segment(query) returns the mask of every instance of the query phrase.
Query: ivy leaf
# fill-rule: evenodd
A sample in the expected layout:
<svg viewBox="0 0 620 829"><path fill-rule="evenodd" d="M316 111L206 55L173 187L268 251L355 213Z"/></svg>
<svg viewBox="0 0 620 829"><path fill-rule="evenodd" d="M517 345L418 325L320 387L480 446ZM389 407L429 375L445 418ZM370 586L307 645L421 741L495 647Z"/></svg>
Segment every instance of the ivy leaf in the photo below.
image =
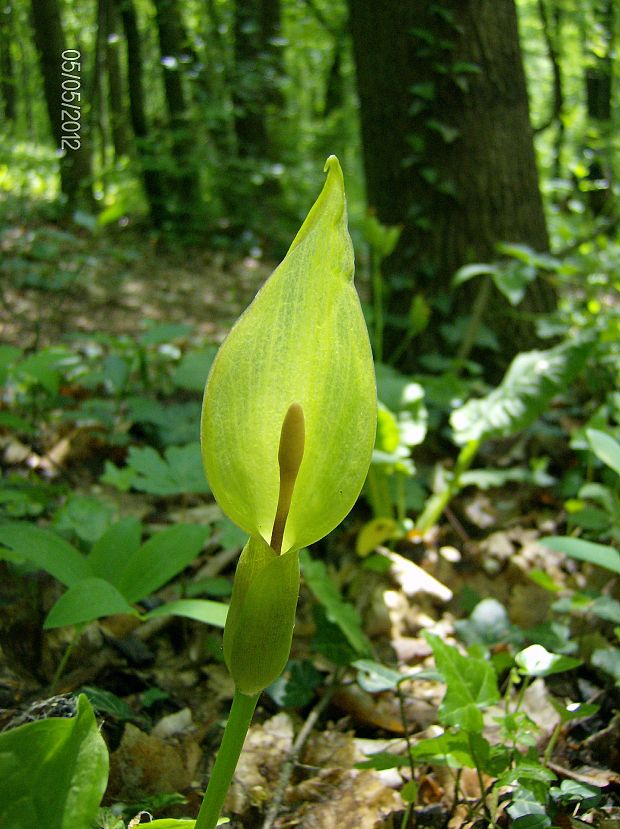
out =
<svg viewBox="0 0 620 829"><path fill-rule="evenodd" d="M499 697L496 676L491 664L482 659L462 655L456 648L447 644L437 636L426 633L425 637L433 649L436 665L447 686L446 692L439 709L439 718L442 723L448 725L457 725L465 731L480 732L483 726L483 720L481 710L498 701Z"/></svg>

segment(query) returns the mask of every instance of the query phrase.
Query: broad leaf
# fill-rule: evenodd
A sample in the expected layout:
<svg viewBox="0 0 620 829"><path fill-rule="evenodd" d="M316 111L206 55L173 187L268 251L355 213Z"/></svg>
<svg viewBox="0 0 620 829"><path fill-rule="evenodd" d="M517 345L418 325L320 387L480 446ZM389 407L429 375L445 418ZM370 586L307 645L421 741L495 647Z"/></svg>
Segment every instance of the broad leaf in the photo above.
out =
<svg viewBox="0 0 620 829"><path fill-rule="evenodd" d="M58 600L49 612L44 624L44 629L49 629L62 626L85 623L108 616L121 613L136 613L132 607L115 587L107 581L93 576L82 580L68 589Z"/></svg>
<svg viewBox="0 0 620 829"><path fill-rule="evenodd" d="M83 579L92 576L92 571L87 561L75 547L54 532L31 524L23 523L13 523L0 526L0 544L4 545L54 577L67 586L71 586Z"/></svg>
<svg viewBox="0 0 620 829"><path fill-rule="evenodd" d="M591 447L596 456L604 463L620 475L620 445L611 435L599 430L590 428L586 430L586 436Z"/></svg>
<svg viewBox="0 0 620 829"><path fill-rule="evenodd" d="M78 702L77 716L73 718L51 718L30 723L0 734L0 825L9 829L83 829L94 825L99 805L107 784L108 768L108 753L91 708L85 696L81 695Z"/></svg>
<svg viewBox="0 0 620 829"><path fill-rule="evenodd" d="M437 636L426 633L425 637L433 649L436 665L447 686L446 692L439 709L439 720L446 725L457 725L465 731L478 732L482 730L483 724L481 710L498 701L499 697L496 676L492 666L485 660L463 655L454 647L447 644Z"/></svg>
<svg viewBox="0 0 620 829"><path fill-rule="evenodd" d="M161 531L149 539L131 558L117 580L117 587L127 600L132 603L144 598L157 590L179 573L197 556L210 532L210 527L186 524L179 524Z"/></svg>
<svg viewBox="0 0 620 829"><path fill-rule="evenodd" d="M88 562L94 575L118 587L119 579L126 564L140 547L141 527L140 521L132 517L122 519L110 527L107 531L93 546L88 556Z"/></svg>
<svg viewBox="0 0 620 829"><path fill-rule="evenodd" d="M228 605L221 602L197 599L180 599L160 606L146 614L144 618L149 619L169 615L181 616L214 626L224 628L228 609Z"/></svg>
<svg viewBox="0 0 620 829"><path fill-rule="evenodd" d="M471 400L453 412L450 419L455 441L459 446L472 441L482 441L493 438L510 436L523 429L535 420L548 406L552 398L567 387L581 370L592 347L592 342L575 340L545 351L533 351L519 354L513 361L500 385L484 398Z"/></svg>
<svg viewBox="0 0 620 829"><path fill-rule="evenodd" d="M539 539L541 544L551 549L604 568L613 572L620 574L620 552L610 546L575 538L551 536Z"/></svg>

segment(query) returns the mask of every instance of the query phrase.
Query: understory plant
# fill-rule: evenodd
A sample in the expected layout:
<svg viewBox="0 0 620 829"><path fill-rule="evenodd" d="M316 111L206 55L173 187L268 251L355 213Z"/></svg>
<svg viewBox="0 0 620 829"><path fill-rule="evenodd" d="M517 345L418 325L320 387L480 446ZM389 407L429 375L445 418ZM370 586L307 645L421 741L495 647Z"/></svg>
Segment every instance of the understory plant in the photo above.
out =
<svg viewBox="0 0 620 829"><path fill-rule="evenodd" d="M224 657L236 687L227 725L195 829L211 829L216 825L261 691L277 679L285 667L290 651L299 587L299 550L327 535L341 522L357 500L369 467L376 429L376 389L371 349L361 307L353 284L354 258L348 230L343 175L338 161L333 155L326 161L327 182L285 257L230 332L213 363L205 389L201 426L203 461L212 492L225 514L251 536L239 558L224 635Z"/></svg>

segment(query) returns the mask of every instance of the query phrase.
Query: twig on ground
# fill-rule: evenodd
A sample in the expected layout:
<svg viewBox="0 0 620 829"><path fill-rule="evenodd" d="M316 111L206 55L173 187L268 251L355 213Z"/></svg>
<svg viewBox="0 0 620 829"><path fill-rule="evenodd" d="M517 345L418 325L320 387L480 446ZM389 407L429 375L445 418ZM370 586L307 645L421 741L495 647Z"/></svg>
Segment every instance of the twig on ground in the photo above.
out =
<svg viewBox="0 0 620 829"><path fill-rule="evenodd" d="M336 670L332 676L324 694L311 711L298 734L286 760L282 767L279 779L271 802L261 829L271 829L277 817L287 787L301 751L317 722L329 704L339 684L342 674L342 670Z"/></svg>

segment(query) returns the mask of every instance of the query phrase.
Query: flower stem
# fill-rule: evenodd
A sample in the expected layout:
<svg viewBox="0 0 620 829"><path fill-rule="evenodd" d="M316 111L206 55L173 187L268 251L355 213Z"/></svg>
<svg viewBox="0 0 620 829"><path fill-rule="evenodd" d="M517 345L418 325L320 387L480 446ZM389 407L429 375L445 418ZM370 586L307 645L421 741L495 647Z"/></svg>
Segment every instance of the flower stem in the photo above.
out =
<svg viewBox="0 0 620 829"><path fill-rule="evenodd" d="M211 775L205 796L193 829L215 829L249 728L260 693L251 696L243 694L236 689L222 740Z"/></svg>

